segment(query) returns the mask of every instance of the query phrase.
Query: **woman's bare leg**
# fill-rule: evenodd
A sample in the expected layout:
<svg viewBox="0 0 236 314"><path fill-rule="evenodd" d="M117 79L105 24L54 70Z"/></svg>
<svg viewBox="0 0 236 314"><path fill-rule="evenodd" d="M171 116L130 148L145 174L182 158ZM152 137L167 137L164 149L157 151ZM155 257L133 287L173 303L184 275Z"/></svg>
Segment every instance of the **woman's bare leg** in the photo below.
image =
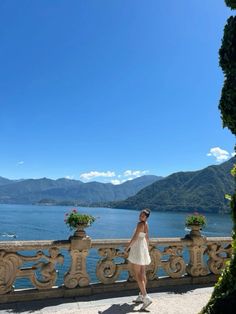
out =
<svg viewBox="0 0 236 314"><path fill-rule="evenodd" d="M146 289L147 285L147 281L146 272L145 266L141 266L141 271L140 269L141 276L143 283L143 284L145 288L145 296L147 293Z"/></svg>
<svg viewBox="0 0 236 314"><path fill-rule="evenodd" d="M137 282L140 289L142 295L144 296L146 295L146 291L145 282L143 277L141 265L133 264L133 269L135 274L135 278Z"/></svg>
<svg viewBox="0 0 236 314"><path fill-rule="evenodd" d="M144 283L145 288L146 290L147 282L146 273L146 269L144 265L142 265L141 268L141 273Z"/></svg>

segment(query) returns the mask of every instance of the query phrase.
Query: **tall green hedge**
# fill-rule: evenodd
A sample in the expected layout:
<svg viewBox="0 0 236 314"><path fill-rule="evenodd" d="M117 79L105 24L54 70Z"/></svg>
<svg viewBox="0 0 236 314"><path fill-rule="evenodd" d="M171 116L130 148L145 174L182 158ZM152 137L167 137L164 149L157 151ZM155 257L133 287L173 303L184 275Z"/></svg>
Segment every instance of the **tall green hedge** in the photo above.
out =
<svg viewBox="0 0 236 314"><path fill-rule="evenodd" d="M225 0L226 5L232 9L236 9L236 0Z"/></svg>
<svg viewBox="0 0 236 314"><path fill-rule="evenodd" d="M222 41L222 45L219 51L220 59L220 65L222 68L225 78L224 85L222 89L222 92L219 106L224 127L228 127L235 136L236 134L236 73L236 17L231 16L228 20L224 30L224 36Z"/></svg>
<svg viewBox="0 0 236 314"><path fill-rule="evenodd" d="M219 107L223 123L223 127L227 127L235 137L236 133L236 16L231 16L227 21L227 23L224 29L224 35L222 41L222 45L219 51L220 61L220 65L223 71L225 79L220 100ZM233 230L232 234L233 238L233 250L231 259L222 273L215 287L210 300L200 313L205 314L225 314L234 313L236 310L236 188L234 194L231 197L230 207L231 207L233 223ZM226 5L232 9L236 9L236 0L225 0ZM236 180L236 166L232 169L232 174ZM236 150L236 144L235 146L235 152ZM236 181L234 186L236 187Z"/></svg>

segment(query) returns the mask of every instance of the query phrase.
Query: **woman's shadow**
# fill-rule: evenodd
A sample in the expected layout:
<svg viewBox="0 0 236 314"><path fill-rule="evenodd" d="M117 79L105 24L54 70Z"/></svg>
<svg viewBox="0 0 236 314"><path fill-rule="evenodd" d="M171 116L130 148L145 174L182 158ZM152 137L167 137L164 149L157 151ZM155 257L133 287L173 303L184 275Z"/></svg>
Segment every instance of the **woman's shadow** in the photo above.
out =
<svg viewBox="0 0 236 314"><path fill-rule="evenodd" d="M139 309L135 309L135 306L137 306L137 304L131 304L125 303L123 304L114 304L112 305L107 309L103 311L98 311L98 314L124 314L134 312L150 312L147 310L143 310L143 311Z"/></svg>

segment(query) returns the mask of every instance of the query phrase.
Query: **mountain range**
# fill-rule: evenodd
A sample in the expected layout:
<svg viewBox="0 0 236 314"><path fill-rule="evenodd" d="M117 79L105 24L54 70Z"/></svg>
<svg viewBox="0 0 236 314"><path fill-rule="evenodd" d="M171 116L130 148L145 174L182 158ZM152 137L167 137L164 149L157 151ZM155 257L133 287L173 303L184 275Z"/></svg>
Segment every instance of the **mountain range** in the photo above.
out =
<svg viewBox="0 0 236 314"><path fill-rule="evenodd" d="M135 194L140 190L158 180L162 179L162 177L151 175L145 175L135 179L130 180L118 185L114 185L110 183L91 182L85 183L79 180L74 180L62 178L60 179L54 180L46 178L37 179L11 180L6 178L0 177L0 203L7 203L30 204L35 203L48 204L52 203L57 204L67 204L74 203L86 205L89 205L95 202L105 202L123 200Z"/></svg>
<svg viewBox="0 0 236 314"><path fill-rule="evenodd" d="M153 210L172 211L170 210L189 211L222 212L229 212L229 201L224 198L225 194L232 194L235 189L235 180L230 173L230 171L236 162L236 157L234 157L229 160L219 165L213 165L197 171L180 172L174 173L160 180L155 182L141 190L134 196L130 197L123 201L110 203L110 206L116 208L139 209L146 207L148 207Z"/></svg>
<svg viewBox="0 0 236 314"><path fill-rule="evenodd" d="M116 208L139 209L146 207L156 210L169 211L173 210L183 211L187 211L224 212L229 212L229 201L225 199L224 195L233 193L235 189L235 182L230 172L233 166L236 162L236 156L229 160L218 165L213 165L197 171L177 172L165 177L151 175L147 175L116 185L109 183L92 182L84 183L81 181L62 178L55 180L46 178L36 179L11 180L6 178L0 177L0 203L39 204L74 205L112 207Z"/></svg>

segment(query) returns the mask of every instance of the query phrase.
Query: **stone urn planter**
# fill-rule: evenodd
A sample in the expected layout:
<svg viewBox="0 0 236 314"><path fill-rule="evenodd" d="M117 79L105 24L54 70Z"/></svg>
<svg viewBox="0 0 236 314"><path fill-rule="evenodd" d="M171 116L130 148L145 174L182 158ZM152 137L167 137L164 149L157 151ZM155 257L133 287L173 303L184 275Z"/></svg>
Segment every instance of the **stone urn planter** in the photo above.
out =
<svg viewBox="0 0 236 314"><path fill-rule="evenodd" d="M76 229L73 236L78 238L82 238L81 239L86 237L87 236L86 233L85 228L89 227L88 226L88 224L78 224L76 227Z"/></svg>
<svg viewBox="0 0 236 314"><path fill-rule="evenodd" d="M72 230L74 230L73 238L82 239L87 238L86 231L85 233L85 228L86 228L92 225L92 224L95 220L95 216L94 218L93 216L88 214L82 213L75 208L73 209L71 209L70 212L65 214L65 218L64 220L67 226Z"/></svg>
<svg viewBox="0 0 236 314"><path fill-rule="evenodd" d="M206 218L204 215L200 214L197 212L196 212L191 215L189 215L186 217L185 224L186 227L191 229L189 236L192 237L201 237L201 232L199 231L203 229L206 224Z"/></svg>
<svg viewBox="0 0 236 314"><path fill-rule="evenodd" d="M190 234L190 236L196 236L201 237L201 233L200 231L202 228L203 227L199 224L193 224L186 226L191 229Z"/></svg>

